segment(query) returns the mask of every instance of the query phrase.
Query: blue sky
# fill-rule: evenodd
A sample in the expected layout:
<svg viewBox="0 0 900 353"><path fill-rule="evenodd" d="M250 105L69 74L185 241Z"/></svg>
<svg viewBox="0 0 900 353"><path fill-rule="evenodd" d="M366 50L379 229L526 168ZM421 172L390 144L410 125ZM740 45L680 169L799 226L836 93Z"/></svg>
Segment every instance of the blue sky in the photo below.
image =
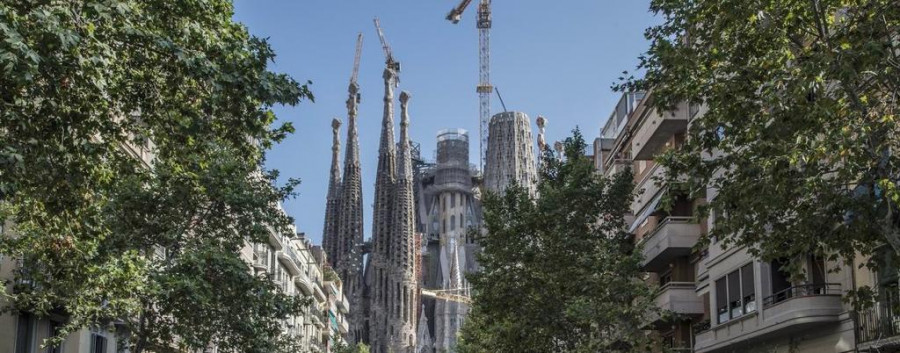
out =
<svg viewBox="0 0 900 353"><path fill-rule="evenodd" d="M359 115L366 237L371 233L372 198L382 107L384 58L372 20L377 15L395 56L402 64L400 90L410 91L411 138L421 144L424 156L432 157L436 131L446 128L465 128L477 142L478 99L474 89L478 79L477 31L474 22L478 0L474 0L457 26L443 19L459 0L235 0L235 19L247 25L252 35L267 37L278 56L271 70L287 73L302 82L310 79L316 102L275 109L279 119L293 122L298 131L269 153L267 166L281 171L283 177L300 177L299 198L285 202L285 210L295 218L298 230L306 232L314 243L320 243L331 153L331 118L346 120L345 104L357 32L363 32L364 42L359 77L362 99ZM493 0L492 57L492 83L499 88L508 109L527 112L533 123L538 114L548 118L547 141L563 139L578 125L590 142L596 136L619 96L608 88L625 69L631 71L648 45L642 32L656 20L648 10L649 0L569 0L565 1ZM491 110L495 113L503 109L494 95ZM472 163L476 163L477 143L472 143ZM342 130L342 143L347 138Z"/></svg>

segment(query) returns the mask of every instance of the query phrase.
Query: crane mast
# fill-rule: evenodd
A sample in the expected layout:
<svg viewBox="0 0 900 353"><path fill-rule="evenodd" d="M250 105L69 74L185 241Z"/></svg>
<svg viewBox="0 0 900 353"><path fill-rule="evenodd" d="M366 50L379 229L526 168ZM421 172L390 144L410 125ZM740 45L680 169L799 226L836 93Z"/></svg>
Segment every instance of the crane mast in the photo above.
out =
<svg viewBox="0 0 900 353"><path fill-rule="evenodd" d="M363 39L363 35L360 31L358 34L355 51L354 64L351 77L350 83L352 84L357 83L361 54Z"/></svg>
<svg viewBox="0 0 900 353"><path fill-rule="evenodd" d="M358 33L355 51L354 63L350 80L350 84L348 90L350 96L348 99L348 108L351 114L355 114L356 112L357 106L361 100L361 95L359 92L359 86L357 82L358 78L362 47L363 37L362 32Z"/></svg>
<svg viewBox="0 0 900 353"><path fill-rule="evenodd" d="M374 18L374 22L384 54L386 58L386 65L398 73L400 72L400 63L396 61L392 55L392 51L385 37L378 18ZM399 78L398 76L395 82L395 87L399 82Z"/></svg>
<svg viewBox="0 0 900 353"><path fill-rule="evenodd" d="M479 135L480 143L479 147L480 153L480 167L482 171L484 170L490 115L491 117L490 106L491 94L494 88L490 82L490 30L492 26L491 5L491 0L480 0L476 25L479 35L479 82L476 88L479 98ZM472 0L462 0L459 5L451 10L446 19L455 24L459 22L462 14L465 10Z"/></svg>

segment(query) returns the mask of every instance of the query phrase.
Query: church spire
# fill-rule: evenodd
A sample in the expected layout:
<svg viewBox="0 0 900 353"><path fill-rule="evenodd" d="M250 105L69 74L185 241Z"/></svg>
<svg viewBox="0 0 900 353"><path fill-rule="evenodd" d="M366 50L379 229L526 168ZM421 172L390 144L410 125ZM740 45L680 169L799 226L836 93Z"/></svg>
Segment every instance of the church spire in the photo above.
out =
<svg viewBox="0 0 900 353"><path fill-rule="evenodd" d="M396 202L394 211L397 216L395 225L396 229L393 240L394 248L392 252L396 264L406 272L414 268L415 260L414 248L415 224L413 182L410 142L408 131L409 123L408 103L411 95L404 90L400 95L401 109L401 115L399 149L397 156L397 168L398 172L397 187L395 192Z"/></svg>
<svg viewBox="0 0 900 353"><path fill-rule="evenodd" d="M388 242L391 232L391 212L393 201L394 185L396 181L396 155L394 137L394 88L398 73L389 67L384 70L384 105L377 171L376 173L374 222L373 227L373 245L375 253L388 255L390 246Z"/></svg>
<svg viewBox="0 0 900 353"><path fill-rule="evenodd" d="M332 158L326 202L325 218L323 230L323 246L326 252L328 260L333 266L336 265L338 254L338 232L341 182L340 153L340 143L339 130L342 122L336 118L332 122L332 133L333 137L332 150Z"/></svg>
<svg viewBox="0 0 900 353"><path fill-rule="evenodd" d="M338 229L338 257L336 269L344 284L343 290L350 302L352 323L359 323L362 319L361 299L362 293L362 258L363 228L363 209L358 135L357 128L357 117L359 97L359 87L356 82L351 82L349 89L349 97L347 101L348 114L347 145L345 160L343 182L341 189L340 215ZM355 326L351 333L351 338L355 340L360 330Z"/></svg>

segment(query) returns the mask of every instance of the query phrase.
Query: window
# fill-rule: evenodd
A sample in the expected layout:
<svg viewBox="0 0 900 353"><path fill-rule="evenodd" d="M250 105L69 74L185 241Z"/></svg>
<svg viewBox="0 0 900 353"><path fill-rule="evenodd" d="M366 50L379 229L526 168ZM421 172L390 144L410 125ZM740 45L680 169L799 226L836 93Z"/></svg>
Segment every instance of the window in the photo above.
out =
<svg viewBox="0 0 900 353"><path fill-rule="evenodd" d="M746 313L751 313L756 311L755 290L755 284L752 263L741 268L741 280L743 312Z"/></svg>
<svg viewBox="0 0 900 353"><path fill-rule="evenodd" d="M716 299L718 321L720 324L728 321L756 311L755 285L753 264L751 263L740 268L715 281Z"/></svg>
<svg viewBox="0 0 900 353"><path fill-rule="evenodd" d="M659 278L659 283L660 287L664 286L671 282L672 280L672 273L671 269L661 274Z"/></svg>
<svg viewBox="0 0 900 353"><path fill-rule="evenodd" d="M454 207L456 207L456 195L457 194L453 193L451 195L451 208Z"/></svg>
<svg viewBox="0 0 900 353"><path fill-rule="evenodd" d="M96 333L92 333L90 343L91 345L90 349L90 353L106 353L107 343L107 338L100 334Z"/></svg>
<svg viewBox="0 0 900 353"><path fill-rule="evenodd" d="M451 225L451 230L455 230L456 226L456 222L455 215L451 215L450 223Z"/></svg>
<svg viewBox="0 0 900 353"><path fill-rule="evenodd" d="M16 338L15 353L33 353L35 348L35 331L36 321L32 315L23 313L18 316L16 331Z"/></svg>

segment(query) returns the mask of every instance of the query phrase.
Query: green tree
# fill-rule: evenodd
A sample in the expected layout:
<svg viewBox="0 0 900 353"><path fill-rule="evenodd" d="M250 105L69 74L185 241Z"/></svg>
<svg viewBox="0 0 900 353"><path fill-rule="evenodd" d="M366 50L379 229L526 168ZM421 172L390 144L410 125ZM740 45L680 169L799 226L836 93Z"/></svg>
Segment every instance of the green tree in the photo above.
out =
<svg viewBox="0 0 900 353"><path fill-rule="evenodd" d="M273 352L288 349L279 320L300 312L305 303L280 293L270 280L252 275L237 254L248 242L264 242L269 232L284 234L292 220L277 208L278 202L293 195L295 181L276 187L277 172L263 169L264 152L294 130L288 123L276 126L271 107L313 98L306 86L266 69L274 54L266 41L249 35L245 27L233 21L231 1L100 0L68 1L11 0L0 3L0 194L0 219L12 226L0 237L0 254L19 261L13 285L3 290L9 312L29 312L41 316L63 314L67 319L59 337L83 326L108 327L130 336L127 342L133 352L163 352L191 350L217 344L222 352Z"/></svg>
<svg viewBox="0 0 900 353"><path fill-rule="evenodd" d="M744 246L765 259L786 258L797 260L811 253L831 260L854 259L857 251L868 256L881 244L900 252L900 191L896 188L900 176L897 101L900 96L900 8L895 0L655 0L650 7L663 21L645 32L652 45L639 66L647 72L644 79L631 81L619 88L652 89L656 106L664 110L685 101L704 109L692 119L684 146L659 158L668 169L670 182L680 174L693 177L681 186L692 195L701 196L709 189L714 193L700 214L713 216L715 236L729 245ZM802 275L796 265L794 275Z"/></svg>
<svg viewBox="0 0 900 353"><path fill-rule="evenodd" d="M333 352L336 353L369 353L370 351L369 347L363 343L359 343L354 346L350 346L345 343L341 343L341 344L337 346Z"/></svg>
<svg viewBox="0 0 900 353"><path fill-rule="evenodd" d="M642 328L653 309L652 298L653 290L643 281L640 266L642 258L625 229L624 213L633 196L632 173L621 173L612 178L606 178L596 173L590 160L584 156L585 144L578 130L565 141L565 157L561 159L549 152L544 156L537 199L520 186L512 186L502 195L487 194L484 205L486 234L477 239L484 248L478 259L482 270L469 276L474 295L471 311L463 326L459 352L648 352L650 342Z"/></svg>

